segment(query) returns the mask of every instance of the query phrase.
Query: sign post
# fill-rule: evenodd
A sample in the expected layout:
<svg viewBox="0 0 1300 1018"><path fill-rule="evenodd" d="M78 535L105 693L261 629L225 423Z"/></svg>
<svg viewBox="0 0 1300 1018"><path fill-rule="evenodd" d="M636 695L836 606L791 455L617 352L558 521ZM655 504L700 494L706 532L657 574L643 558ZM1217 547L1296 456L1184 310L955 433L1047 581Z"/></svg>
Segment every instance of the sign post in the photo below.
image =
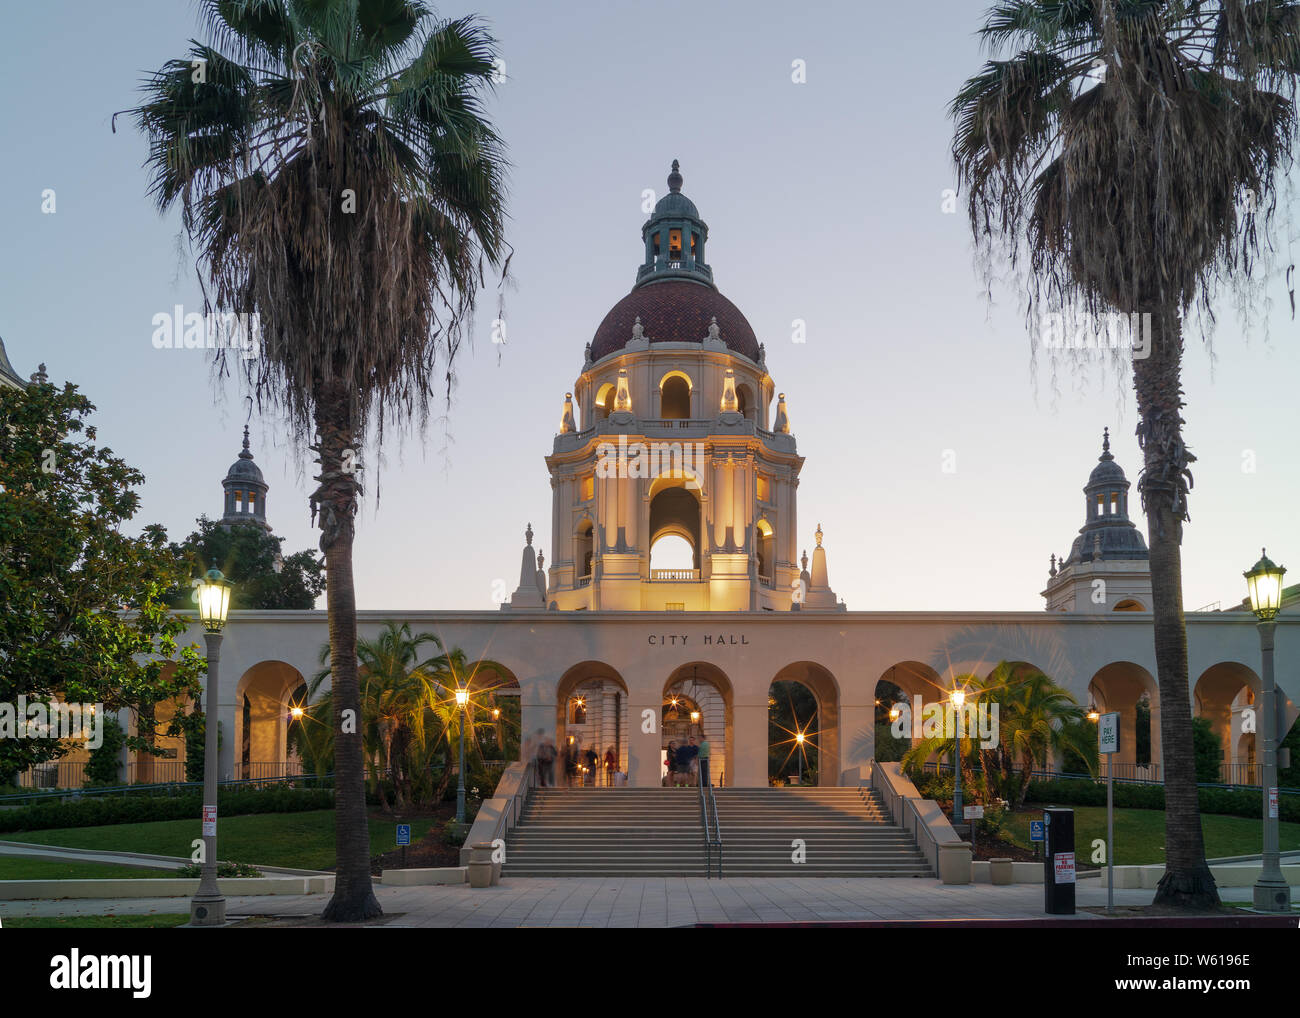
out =
<svg viewBox="0 0 1300 1018"><path fill-rule="evenodd" d="M1037 858L1039 854L1039 845L1045 842L1046 838L1045 833L1045 823L1041 820L1030 822L1030 839L1035 851L1035 857Z"/></svg>
<svg viewBox="0 0 1300 1018"><path fill-rule="evenodd" d="M398 824L396 827L396 837L397 845L401 847L401 865L404 869L406 865L406 848L410 843L411 829L411 825L407 824Z"/></svg>
<svg viewBox="0 0 1300 1018"><path fill-rule="evenodd" d="M1098 753L1106 755L1107 771L1107 842L1106 846L1108 898L1107 903L1107 913L1113 912L1113 868L1114 846L1113 823L1113 755L1119 751L1120 741L1120 712L1110 712L1100 716L1098 723Z"/></svg>

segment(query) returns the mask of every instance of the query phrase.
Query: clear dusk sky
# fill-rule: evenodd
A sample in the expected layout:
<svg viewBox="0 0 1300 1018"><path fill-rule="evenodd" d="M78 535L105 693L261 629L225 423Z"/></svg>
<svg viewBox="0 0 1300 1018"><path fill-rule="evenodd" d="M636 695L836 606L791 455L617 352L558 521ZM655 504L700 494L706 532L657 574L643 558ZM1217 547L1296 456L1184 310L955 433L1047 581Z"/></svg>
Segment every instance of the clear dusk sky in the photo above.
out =
<svg viewBox="0 0 1300 1018"><path fill-rule="evenodd" d="M943 189L953 187L946 104L985 58L974 36L985 4L977 0L902 5L756 2L558 3L488 0L479 6L441 5L441 16L481 13L498 37L507 75L490 109L509 147L514 287L506 293L507 343L491 343L496 292L484 293L476 344L457 361L458 384L443 421L364 457L367 490L354 557L361 608L491 608L494 580L514 589L526 523L549 560L551 493L544 461L588 342L607 310L631 288L641 256L642 191L663 195L670 160L680 158L687 193L710 227L708 256L720 289L743 310L767 349L767 365L787 403L804 466L798 495L802 544L823 524L831 584L852 610L1041 610L1050 553L1065 554L1084 519L1082 487L1099 453L1103 425L1131 482L1140 468L1129 380L1060 363L1054 385L1046 356L1031 371L1031 342L1014 285L983 292L964 215L942 212ZM139 523L159 522L180 539L200 514L221 515L221 478L237 453L248 410L237 380L214 383L203 352L154 350L152 316L175 306L202 308L192 260L175 213L161 218L146 197L146 141L125 117L111 133L111 113L137 103L139 81L200 35L195 7L184 0L50 1L7 9L0 74L0 215L0 333L21 376L45 362L54 381L74 380L96 405L100 440L147 475ZM1300 577L1300 481L1296 449L1300 335L1282 279L1298 229L1282 221L1276 273L1248 335L1225 297L1212 353L1191 337L1185 364L1187 439L1198 459L1183 557L1186 607L1238 601L1261 546ZM290 552L317 544L306 506L311 479L276 418L252 414L253 450L270 486L268 518ZM806 321L806 343L791 342L792 320ZM42 214L42 191L53 188L57 212ZM804 61L806 82L792 82L793 61Z"/></svg>

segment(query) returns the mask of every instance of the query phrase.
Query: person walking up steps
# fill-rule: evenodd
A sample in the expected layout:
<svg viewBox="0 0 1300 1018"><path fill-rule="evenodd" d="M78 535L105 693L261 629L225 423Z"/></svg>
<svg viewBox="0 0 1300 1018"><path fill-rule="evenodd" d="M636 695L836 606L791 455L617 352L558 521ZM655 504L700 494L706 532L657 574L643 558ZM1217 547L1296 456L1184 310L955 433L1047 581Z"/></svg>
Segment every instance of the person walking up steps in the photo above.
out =
<svg viewBox="0 0 1300 1018"><path fill-rule="evenodd" d="M710 784L709 764L711 748L707 736L703 732L697 749L698 775L701 786L706 786Z"/></svg>

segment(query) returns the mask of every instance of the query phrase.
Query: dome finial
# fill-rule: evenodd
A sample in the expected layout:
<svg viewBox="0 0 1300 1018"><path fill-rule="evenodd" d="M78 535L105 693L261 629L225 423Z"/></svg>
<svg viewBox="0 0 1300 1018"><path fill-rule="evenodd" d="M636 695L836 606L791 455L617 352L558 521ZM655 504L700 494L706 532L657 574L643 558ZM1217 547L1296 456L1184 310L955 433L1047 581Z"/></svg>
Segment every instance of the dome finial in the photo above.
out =
<svg viewBox="0 0 1300 1018"><path fill-rule="evenodd" d="M671 172L667 179L668 186L670 191L675 193L680 192L683 182L683 178L680 172L680 165L678 160L674 159L671 166Z"/></svg>
<svg viewBox="0 0 1300 1018"><path fill-rule="evenodd" d="M250 450L249 427L246 423L243 429L242 451L238 454L240 459L253 459L253 455Z"/></svg>
<svg viewBox="0 0 1300 1018"><path fill-rule="evenodd" d="M1103 452L1108 453L1109 451L1109 428L1105 426L1103 434Z"/></svg>

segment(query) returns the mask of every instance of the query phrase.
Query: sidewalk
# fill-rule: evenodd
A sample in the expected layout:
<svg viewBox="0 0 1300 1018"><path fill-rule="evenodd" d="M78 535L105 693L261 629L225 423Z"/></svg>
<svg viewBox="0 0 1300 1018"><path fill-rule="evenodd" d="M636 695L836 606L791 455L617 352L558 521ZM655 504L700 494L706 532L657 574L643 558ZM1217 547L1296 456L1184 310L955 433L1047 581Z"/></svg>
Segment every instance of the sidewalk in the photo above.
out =
<svg viewBox="0 0 1300 1018"><path fill-rule="evenodd" d="M100 851L20 842L0 841L0 856L13 856L49 859L73 862L89 862L159 869L178 869L192 864L190 858L112 851ZM320 871L257 866L266 877L319 875L325 871Z"/></svg>
<svg viewBox="0 0 1300 1018"><path fill-rule="evenodd" d="M842 921L883 919L1044 918L1042 885L943 885L930 878L723 878L507 878L500 886L483 889L458 886L374 887L391 927L674 927L697 923ZM169 913L187 911L183 898L118 900L22 901L0 903L0 917ZM313 896L231 897L227 904L227 915L318 915L329 897ZM1077 907L1106 905L1106 889L1090 879L1077 886ZM1153 890L1115 890L1116 905L1144 905L1152 902ZM1249 889L1228 889L1223 896L1228 901L1249 900ZM1106 922L1093 914L1080 912L1073 918L1080 922ZM1300 888L1294 888L1293 898L1300 901Z"/></svg>

